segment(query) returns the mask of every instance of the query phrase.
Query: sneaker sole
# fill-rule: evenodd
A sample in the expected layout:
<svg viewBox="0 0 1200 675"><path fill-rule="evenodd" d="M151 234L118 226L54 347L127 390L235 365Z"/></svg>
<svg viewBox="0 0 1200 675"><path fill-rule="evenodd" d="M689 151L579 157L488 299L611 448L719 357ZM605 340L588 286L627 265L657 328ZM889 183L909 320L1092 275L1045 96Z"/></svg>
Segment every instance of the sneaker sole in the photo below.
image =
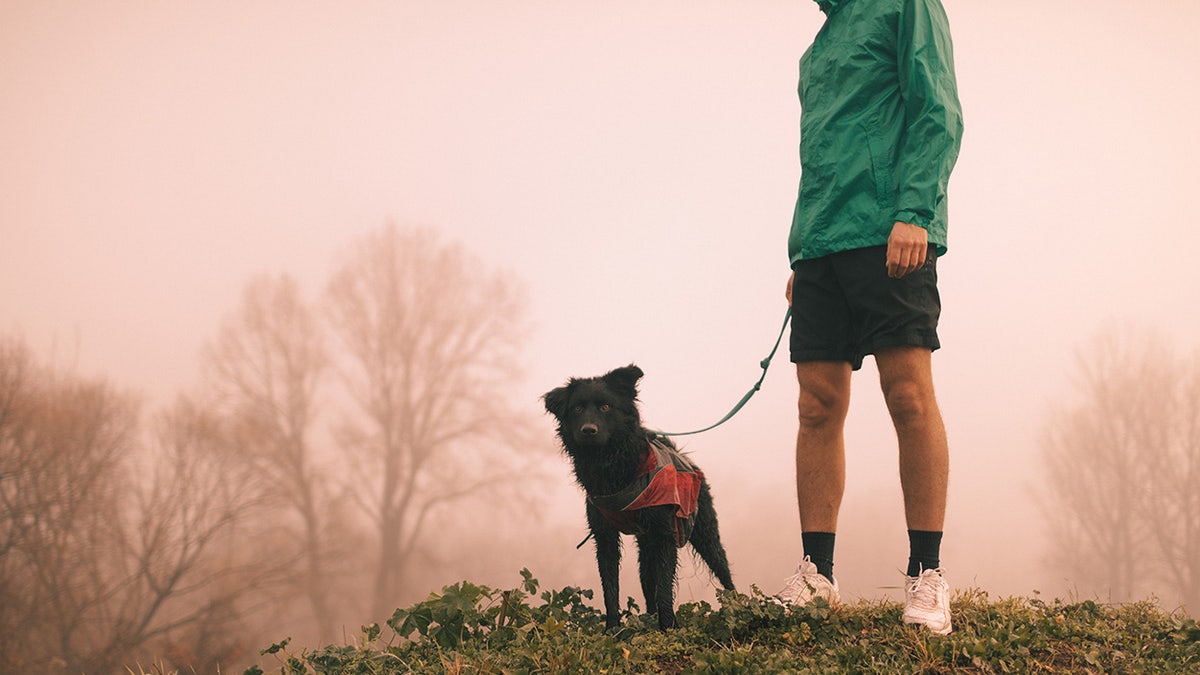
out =
<svg viewBox="0 0 1200 675"><path fill-rule="evenodd" d="M906 617L902 620L904 624L909 625L921 626L927 629L934 635L943 636L950 634L953 630L951 621L947 621L945 626L940 628L936 628L928 623L918 619L911 619Z"/></svg>

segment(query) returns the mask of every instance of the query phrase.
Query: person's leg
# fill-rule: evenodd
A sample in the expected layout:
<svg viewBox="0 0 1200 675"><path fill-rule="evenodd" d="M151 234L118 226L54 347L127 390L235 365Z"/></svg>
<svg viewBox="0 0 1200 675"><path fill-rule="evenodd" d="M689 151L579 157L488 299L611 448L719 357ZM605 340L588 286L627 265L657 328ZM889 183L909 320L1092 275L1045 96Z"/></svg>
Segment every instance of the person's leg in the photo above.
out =
<svg viewBox="0 0 1200 675"><path fill-rule="evenodd" d="M798 401L798 429L796 446L797 494L802 532L836 532L837 519L845 483L844 422L849 408L851 367L848 362L798 362L797 374L800 390Z"/></svg>
<svg viewBox="0 0 1200 675"><path fill-rule="evenodd" d="M949 455L945 429L933 390L930 350L919 347L896 347L878 351L876 358L886 402L895 426L899 445L900 470L910 544L905 603L902 620L907 623L923 625L935 634L944 635L952 631L948 584L940 569L940 544L946 509Z"/></svg>
<svg viewBox="0 0 1200 675"><path fill-rule="evenodd" d="M788 294L792 304L791 340L791 360L796 364L799 387L796 450L796 485L804 557L797 570L775 597L786 605L802 605L819 598L835 605L839 600L838 588L833 576L833 552L837 520L845 479L843 428L849 403L851 371L862 359L855 361L853 346L849 337L850 319L847 303L836 270L836 256L796 262Z"/></svg>
<svg viewBox="0 0 1200 675"><path fill-rule="evenodd" d="M804 554L817 568L818 572L832 581L834 538L845 482L844 424L849 405L851 365L845 362L814 361L797 363L797 376L800 388L798 400L798 428L796 446L796 469L797 501L800 516Z"/></svg>
<svg viewBox="0 0 1200 675"><path fill-rule="evenodd" d="M884 397L896 430L899 447L900 474L908 529L929 532L942 532L946 510L949 458L948 444L944 425L934 392L930 350L920 347L897 347L878 351L876 358Z"/></svg>
<svg viewBox="0 0 1200 675"><path fill-rule="evenodd" d="M800 386L798 401L798 429L796 445L796 484L804 557L795 574L787 579L775 598L785 605L803 605L820 598L832 605L841 601L838 586L833 576L833 551L837 521L845 480L844 422L848 408L851 363L835 361L799 361L797 365L797 375Z"/></svg>

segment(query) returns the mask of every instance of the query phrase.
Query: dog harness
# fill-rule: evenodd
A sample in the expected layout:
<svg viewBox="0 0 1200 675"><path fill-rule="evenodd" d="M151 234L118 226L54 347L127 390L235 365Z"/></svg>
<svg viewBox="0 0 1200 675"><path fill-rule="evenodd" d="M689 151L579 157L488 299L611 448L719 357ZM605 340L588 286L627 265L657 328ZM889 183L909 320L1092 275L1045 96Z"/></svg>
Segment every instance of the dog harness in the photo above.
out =
<svg viewBox="0 0 1200 675"><path fill-rule="evenodd" d="M703 473L676 449L656 438L650 440L645 457L637 475L630 485L617 493L600 496L588 496L588 500L595 505L604 517L624 534L638 534L642 532L636 518L636 511L651 506L672 505L677 506L674 524L676 545L681 548L688 540L694 525Z"/></svg>

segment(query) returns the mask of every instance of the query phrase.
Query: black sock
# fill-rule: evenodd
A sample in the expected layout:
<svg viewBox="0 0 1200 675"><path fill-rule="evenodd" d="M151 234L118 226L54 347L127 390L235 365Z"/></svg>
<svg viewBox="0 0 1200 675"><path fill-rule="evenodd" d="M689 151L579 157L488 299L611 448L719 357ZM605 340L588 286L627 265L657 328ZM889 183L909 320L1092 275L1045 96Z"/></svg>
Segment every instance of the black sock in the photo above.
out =
<svg viewBox="0 0 1200 675"><path fill-rule="evenodd" d="M910 546L910 555L906 574L910 577L920 576L921 571L940 568L940 545L943 532L908 530Z"/></svg>
<svg viewBox="0 0 1200 675"><path fill-rule="evenodd" d="M817 567L817 571L831 581L833 580L833 557L835 538L835 533L829 532L802 532L802 542L804 554Z"/></svg>

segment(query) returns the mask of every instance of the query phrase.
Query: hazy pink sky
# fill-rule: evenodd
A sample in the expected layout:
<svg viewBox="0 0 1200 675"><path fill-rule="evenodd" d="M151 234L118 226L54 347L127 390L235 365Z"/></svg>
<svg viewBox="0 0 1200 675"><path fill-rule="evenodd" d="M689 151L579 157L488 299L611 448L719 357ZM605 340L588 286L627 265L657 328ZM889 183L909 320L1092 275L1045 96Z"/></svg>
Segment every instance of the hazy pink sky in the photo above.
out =
<svg viewBox="0 0 1200 675"><path fill-rule="evenodd" d="M644 410L651 425L679 429L711 423L751 384L782 318L787 232L798 178L796 62L823 19L812 0L467 1L182 3L3 0L0 4L0 332L22 334L41 358L109 377L157 402L195 381L198 354L253 274L287 272L317 293L344 249L386 221L435 227L529 284L536 329L529 346L528 402L566 378L635 361L645 369ZM1014 521L1031 516L1029 489L1039 478L1035 443L1048 404L1069 395L1074 350L1110 325L1124 323L1160 330L1184 350L1200 345L1194 197L1200 189L1200 4L1192 0L945 1L954 36L967 135L950 188L950 254L939 264L945 308L936 372L954 459L946 561L996 592L1027 592L1040 562ZM791 495L794 383L783 353L749 409L726 427L687 442L715 482L722 513L752 508L750 493ZM850 481L843 521L869 518L853 505L882 491L898 495L892 434L869 366L858 376L850 433ZM751 582L770 587L790 571L799 544L764 542L783 556L774 569L742 568ZM870 534L844 527L843 538L861 542Z"/></svg>

